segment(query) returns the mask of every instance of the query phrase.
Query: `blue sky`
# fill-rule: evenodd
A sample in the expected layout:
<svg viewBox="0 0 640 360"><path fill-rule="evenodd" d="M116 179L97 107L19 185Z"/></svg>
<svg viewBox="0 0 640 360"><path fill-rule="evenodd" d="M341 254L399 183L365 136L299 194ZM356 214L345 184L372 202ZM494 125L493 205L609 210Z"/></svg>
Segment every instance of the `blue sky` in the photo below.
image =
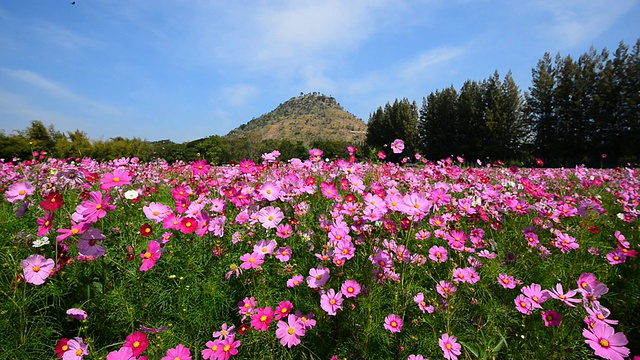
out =
<svg viewBox="0 0 640 360"><path fill-rule="evenodd" d="M74 6L70 0L17 0L0 2L0 127L8 134L27 127L33 119L62 131L84 130L93 140L118 136L182 142L213 135L223 135L296 95L315 91L334 96L345 109L366 121L375 108L405 97L419 102L430 93L452 85L458 90L466 80L481 80L490 77L496 69L502 77L511 69L515 81L524 92L530 85L532 69L545 52L578 57L593 46L599 51L606 47L613 52L621 41L632 47L640 35L640 0L530 0L526 1L440 0L323 0L261 1L77 0Z"/></svg>

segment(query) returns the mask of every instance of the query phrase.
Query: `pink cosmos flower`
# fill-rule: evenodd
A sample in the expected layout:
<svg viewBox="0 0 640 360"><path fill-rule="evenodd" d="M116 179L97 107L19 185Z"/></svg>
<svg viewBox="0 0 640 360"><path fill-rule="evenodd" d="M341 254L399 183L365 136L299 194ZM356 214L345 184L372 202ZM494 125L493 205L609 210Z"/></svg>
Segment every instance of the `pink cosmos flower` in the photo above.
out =
<svg viewBox="0 0 640 360"><path fill-rule="evenodd" d="M445 332L439 340L439 345L443 351L443 354L446 359L453 360L457 360L457 356L461 354L461 345L457 342L457 338L454 336L450 336Z"/></svg>
<svg viewBox="0 0 640 360"><path fill-rule="evenodd" d="M276 252L276 255L275 255L278 260L282 262L286 262L290 260L291 259L291 255L292 249L288 246L284 247L280 247Z"/></svg>
<svg viewBox="0 0 640 360"><path fill-rule="evenodd" d="M293 304L289 301L283 301L279 303L279 304L276 308L275 312L275 316L276 320L279 320L283 318L288 315L291 311L293 307Z"/></svg>
<svg viewBox="0 0 640 360"><path fill-rule="evenodd" d="M130 347L123 347L118 350L114 351L111 352L107 355L106 360L134 360L136 359Z"/></svg>
<svg viewBox="0 0 640 360"><path fill-rule="evenodd" d="M53 225L54 212L45 211L45 216L37 219L37 222L39 226L38 229L37 236L42 236L47 234L51 229Z"/></svg>
<svg viewBox="0 0 640 360"><path fill-rule="evenodd" d="M341 293L347 298L355 297L360 293L361 289L361 287L357 281L349 279L345 281L342 285L341 289Z"/></svg>
<svg viewBox="0 0 640 360"><path fill-rule="evenodd" d="M582 335L586 338L585 343L589 345L595 351L594 354L603 358L613 360L622 360L630 355L630 349L624 346L629 342L626 337L622 332L615 333L614 328L604 323L595 323L592 329L583 329Z"/></svg>
<svg viewBox="0 0 640 360"><path fill-rule="evenodd" d="M429 257L432 261L439 262L443 262L447 261L448 257L448 254L447 249L441 246L435 246L435 245L430 248L429 253Z"/></svg>
<svg viewBox="0 0 640 360"><path fill-rule="evenodd" d="M417 294L416 294L413 299L418 305L419 309L424 313L425 312L432 313L435 309L433 306L429 305L425 302L424 294L421 292Z"/></svg>
<svg viewBox="0 0 640 360"><path fill-rule="evenodd" d="M560 325L561 320L561 316L556 311L552 310L548 310L541 313L542 318L546 327L550 327L552 326L556 327Z"/></svg>
<svg viewBox="0 0 640 360"><path fill-rule="evenodd" d="M620 264L626 262L626 257L627 257L625 253L619 249L615 249L607 253L606 257L609 262L610 265L615 265Z"/></svg>
<svg viewBox="0 0 640 360"><path fill-rule="evenodd" d="M391 144L391 148L394 154L401 154L404 149L405 145L402 139L395 139Z"/></svg>
<svg viewBox="0 0 640 360"><path fill-rule="evenodd" d="M281 238L284 239L288 238L293 234L293 230L291 226L287 223L283 224L279 224L276 229L276 235Z"/></svg>
<svg viewBox="0 0 640 360"><path fill-rule="evenodd" d="M498 275L498 283L504 287L502 288L509 289L514 289L516 286L516 282L513 276L502 274L502 273Z"/></svg>
<svg viewBox="0 0 640 360"><path fill-rule="evenodd" d="M66 239L71 236L82 234L89 229L91 224L88 222L76 222L72 220L70 229L57 229L56 231L61 234L56 237L56 241L60 242Z"/></svg>
<svg viewBox="0 0 640 360"><path fill-rule="evenodd" d="M76 337L75 338L68 340L67 344L68 350L63 353L62 360L80 360L86 355L88 355L88 345L84 343L82 338Z"/></svg>
<svg viewBox="0 0 640 360"><path fill-rule="evenodd" d="M76 212L82 215L85 221L93 223L107 215L107 211L112 211L116 207L110 204L111 198L109 195L104 195L99 191L93 191L89 193L88 199L84 201L76 208Z"/></svg>
<svg viewBox="0 0 640 360"><path fill-rule="evenodd" d="M33 195L35 188L25 181L20 181L12 184L9 188L5 193L5 197L8 202L13 203L18 202L16 201L22 200L28 195Z"/></svg>
<svg viewBox="0 0 640 360"><path fill-rule="evenodd" d="M571 290L566 293L563 292L562 284L558 283L555 288L556 289L546 290L549 296L560 301L564 302L567 306L571 307L575 307L574 303L579 303L582 301L573 297L577 294L577 290Z"/></svg>
<svg viewBox="0 0 640 360"><path fill-rule="evenodd" d="M412 354L408 356L407 360L425 360L425 359L422 355L418 354L416 354L418 355Z"/></svg>
<svg viewBox="0 0 640 360"><path fill-rule="evenodd" d="M23 273L25 281L32 284L37 285L42 285L50 275L55 265L54 260L52 259L47 259L43 256L39 254L33 254L26 259L20 262L23 269Z"/></svg>
<svg viewBox="0 0 640 360"><path fill-rule="evenodd" d="M401 330L403 326L403 321L398 315L394 314L390 314L385 318L384 327L383 325L384 328L392 333L399 333Z"/></svg>
<svg viewBox="0 0 640 360"><path fill-rule="evenodd" d="M225 322L221 327L221 331L217 331L212 334L213 337L222 340L229 336L235 336L234 334L235 326L228 327L228 326Z"/></svg>
<svg viewBox="0 0 640 360"><path fill-rule="evenodd" d="M209 360L209 359L213 360L217 359L215 355L220 347L222 340L216 339L216 340L207 342L206 345L207 348L201 351L201 353L203 357L203 359Z"/></svg>
<svg viewBox="0 0 640 360"><path fill-rule="evenodd" d="M214 355L216 360L228 360L232 356L236 355L238 353L238 349L242 342L235 340L235 336L230 336L221 341L215 354Z"/></svg>
<svg viewBox="0 0 640 360"><path fill-rule="evenodd" d="M147 218L147 219L155 221L155 223L161 222L166 216L172 212L170 207L161 203L152 202L147 206L143 206L143 212Z"/></svg>
<svg viewBox="0 0 640 360"><path fill-rule="evenodd" d="M276 335L278 339L280 339L282 346L286 346L290 348L297 345L301 342L299 337L304 336L305 334L305 328L295 315L289 314L287 318L287 322L280 320L277 325Z"/></svg>
<svg viewBox="0 0 640 360"><path fill-rule="evenodd" d="M256 308L258 304L254 297L250 297L252 298L245 297L243 300L238 303L238 308L239 314L243 315L243 319L247 314L252 314L255 308Z"/></svg>
<svg viewBox="0 0 640 360"><path fill-rule="evenodd" d="M263 256L273 254L275 247L278 244L273 240L261 240L254 245L253 250L254 252Z"/></svg>
<svg viewBox="0 0 640 360"><path fill-rule="evenodd" d="M161 359L163 360L191 360L192 358L191 359L190 349L186 347L181 344L180 343L177 347L167 350L166 354L167 355Z"/></svg>
<svg viewBox="0 0 640 360"><path fill-rule="evenodd" d="M87 314L84 310L79 309L75 308L71 308L66 311L66 312L72 319L81 321L86 319L88 315Z"/></svg>
<svg viewBox="0 0 640 360"><path fill-rule="evenodd" d="M342 293L338 292L337 294L334 289L330 289L326 292L322 292L320 304L322 309L326 311L330 316L335 316L338 309L343 310L341 305L343 301L342 297Z"/></svg>
<svg viewBox="0 0 640 360"><path fill-rule="evenodd" d="M256 312L251 316L251 326L255 329L259 331L267 331L269 324L273 321L274 313L271 307L267 307L263 308L258 308Z"/></svg>
<svg viewBox="0 0 640 360"><path fill-rule="evenodd" d="M296 311L295 315L300 323L304 326L305 330L307 330L313 328L316 324L316 320L313 319L314 315L314 314L310 313L312 314L303 315L300 311Z"/></svg>
<svg viewBox="0 0 640 360"><path fill-rule="evenodd" d="M103 175L100 180L101 183L100 188L102 190L108 190L114 187L119 186L130 184L131 178L128 173L128 172L120 169L116 169L113 173L108 173Z"/></svg>
<svg viewBox="0 0 640 360"><path fill-rule="evenodd" d="M256 268L259 266L264 263L264 258L262 254L260 254L253 252L255 253L248 254L250 253L247 253L240 257L240 260L244 262L239 266L243 269L247 270L252 268Z"/></svg>
<svg viewBox="0 0 640 360"><path fill-rule="evenodd" d="M326 284L330 276L330 272L329 268L325 268L320 264L317 268L311 268L309 271L309 275L306 280L309 287L312 288L319 288Z"/></svg>
<svg viewBox="0 0 640 360"><path fill-rule="evenodd" d="M141 272L144 272L150 269L154 266L156 262L161 256L160 245L157 241L151 240L148 244L147 250L139 255L143 259L140 269Z"/></svg>
<svg viewBox="0 0 640 360"><path fill-rule="evenodd" d="M268 206L261 209L258 213L258 220L265 229L276 228L280 222L284 219L284 214L280 208L271 206Z"/></svg>
<svg viewBox="0 0 640 360"><path fill-rule="evenodd" d="M303 283L304 281L304 277L301 275L294 275L291 279L287 280L287 287L289 288L293 288Z"/></svg>
<svg viewBox="0 0 640 360"><path fill-rule="evenodd" d="M514 300L515 305L516 303L516 309L520 312L526 315L528 315L532 314L534 308L533 307L533 302L528 298L522 294L519 294Z"/></svg>
<svg viewBox="0 0 640 360"><path fill-rule="evenodd" d="M276 183L270 182L267 182L263 183L258 192L261 194L264 199L269 201L273 201L277 200L280 195L280 189Z"/></svg>
<svg viewBox="0 0 640 360"><path fill-rule="evenodd" d="M436 289L438 293L442 296L446 298L448 296L452 294L457 290L456 286L452 285L451 283L447 281L442 280L436 285Z"/></svg>
<svg viewBox="0 0 640 360"><path fill-rule="evenodd" d="M538 284L532 283L531 285L523 287L520 291L531 300L534 309L542 309L541 304L548 300L550 296L547 291L542 291L541 286Z"/></svg>
<svg viewBox="0 0 640 360"><path fill-rule="evenodd" d="M148 346L149 342L146 334L141 332L137 331L126 337L123 347L127 347L131 348L134 357L140 356L144 352Z"/></svg>

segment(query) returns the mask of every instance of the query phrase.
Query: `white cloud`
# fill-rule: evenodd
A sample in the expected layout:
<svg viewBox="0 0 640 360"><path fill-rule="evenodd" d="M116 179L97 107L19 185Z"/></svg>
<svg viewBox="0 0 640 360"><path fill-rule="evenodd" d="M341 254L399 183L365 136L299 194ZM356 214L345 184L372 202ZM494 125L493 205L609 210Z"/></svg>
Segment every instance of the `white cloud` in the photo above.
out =
<svg viewBox="0 0 640 360"><path fill-rule="evenodd" d="M44 23L37 26L33 29L39 38L47 42L51 43L57 47L69 50L75 50L87 47L94 47L100 44L100 42L85 36L83 36L64 28L51 23Z"/></svg>

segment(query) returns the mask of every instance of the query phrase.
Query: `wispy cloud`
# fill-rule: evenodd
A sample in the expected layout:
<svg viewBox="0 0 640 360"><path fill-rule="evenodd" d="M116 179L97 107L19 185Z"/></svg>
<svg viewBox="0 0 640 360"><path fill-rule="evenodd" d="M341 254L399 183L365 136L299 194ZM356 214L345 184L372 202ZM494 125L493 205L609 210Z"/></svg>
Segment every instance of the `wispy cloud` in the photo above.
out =
<svg viewBox="0 0 640 360"><path fill-rule="evenodd" d="M405 80L420 79L424 79L424 77L434 72L434 66L454 59L464 54L464 49L460 47L443 47L445 48L440 48L429 50L420 54L404 64L400 70L400 77Z"/></svg>
<svg viewBox="0 0 640 360"><path fill-rule="evenodd" d="M100 45L100 42L89 37L81 35L59 26L52 23L43 23L36 26L32 29L41 40L48 42L57 47L68 50L75 50L88 47L95 47Z"/></svg>
<svg viewBox="0 0 640 360"><path fill-rule="evenodd" d="M75 105L75 106L89 108L93 111L98 111L104 113L117 114L121 114L120 110L112 106L93 100L81 96L63 86L44 77L34 72L21 69L14 69L0 68L0 73L31 86L37 89L42 90L49 96L51 96L68 101Z"/></svg>

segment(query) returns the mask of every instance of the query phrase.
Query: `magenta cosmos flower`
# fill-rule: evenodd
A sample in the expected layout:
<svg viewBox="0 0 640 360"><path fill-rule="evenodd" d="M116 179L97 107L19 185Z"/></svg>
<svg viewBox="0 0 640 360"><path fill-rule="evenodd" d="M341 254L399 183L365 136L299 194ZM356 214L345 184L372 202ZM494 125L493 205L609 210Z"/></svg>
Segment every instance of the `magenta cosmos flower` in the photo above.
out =
<svg viewBox="0 0 640 360"><path fill-rule="evenodd" d="M232 356L236 355L238 353L238 349L242 342L235 340L235 336L230 336L220 341L217 351L213 354L212 358L219 360L228 360Z"/></svg>
<svg viewBox="0 0 640 360"><path fill-rule="evenodd" d="M311 268L309 271L309 275L306 280L309 287L312 288L319 288L326 284L329 279L330 275L330 268L324 268L321 264L316 268Z"/></svg>
<svg viewBox="0 0 640 360"><path fill-rule="evenodd" d="M289 301L283 301L276 307L275 314L276 320L279 320L285 317L290 314L290 313L293 308L293 304Z"/></svg>
<svg viewBox="0 0 640 360"><path fill-rule="evenodd" d="M258 308L256 312L251 317L251 326L255 329L259 331L267 331L269 324L273 321L274 313L271 307L267 307L263 308Z"/></svg>
<svg viewBox="0 0 640 360"><path fill-rule="evenodd" d="M26 282L36 285L40 285L44 283L46 279L50 276L51 272L55 264L53 259L47 259L43 256L39 254L33 254L26 259L21 262L21 266L23 267L23 274Z"/></svg>
<svg viewBox="0 0 640 360"><path fill-rule="evenodd" d="M550 327L552 326L556 327L560 325L561 320L561 316L556 311L552 310L548 310L541 313L542 318L546 327Z"/></svg>
<svg viewBox="0 0 640 360"><path fill-rule="evenodd" d="M290 348L297 345L301 343L300 337L304 336L305 332L305 327L298 319L295 315L289 314L287 317L287 322L280 320L277 325L276 335L278 339L280 339L282 346L286 346Z"/></svg>
<svg viewBox="0 0 640 360"><path fill-rule="evenodd" d="M157 241L151 240L148 245L147 251L142 253L141 253L140 257L144 260L142 260L142 264L140 268L140 271L144 272L150 269L154 266L156 262L161 256L160 245Z"/></svg>
<svg viewBox="0 0 640 360"><path fill-rule="evenodd" d="M191 360L192 358L191 359L190 349L185 347L181 344L180 344L175 348L174 348L167 350L166 356L161 359L163 360Z"/></svg>
<svg viewBox="0 0 640 360"><path fill-rule="evenodd" d="M140 355L145 351L149 344L149 342L146 334L141 332L137 331L126 337L123 347L127 347L131 348L133 356L136 357Z"/></svg>
<svg viewBox="0 0 640 360"><path fill-rule="evenodd" d="M439 345L443 351L444 358L451 360L457 360L457 355L461 355L461 345L457 343L457 338L454 336L450 336L445 332L439 340Z"/></svg>
<svg viewBox="0 0 640 360"><path fill-rule="evenodd" d="M399 333L401 330L403 326L403 321L398 315L394 314L389 314L385 319L384 328L392 333Z"/></svg>
<svg viewBox="0 0 640 360"><path fill-rule="evenodd" d="M615 333L614 328L604 323L595 323L592 329L583 329L583 335L586 339L585 341L591 348L595 350L594 354L603 358L613 360L622 360L630 355L630 349L624 346L629 342L623 333Z"/></svg>

